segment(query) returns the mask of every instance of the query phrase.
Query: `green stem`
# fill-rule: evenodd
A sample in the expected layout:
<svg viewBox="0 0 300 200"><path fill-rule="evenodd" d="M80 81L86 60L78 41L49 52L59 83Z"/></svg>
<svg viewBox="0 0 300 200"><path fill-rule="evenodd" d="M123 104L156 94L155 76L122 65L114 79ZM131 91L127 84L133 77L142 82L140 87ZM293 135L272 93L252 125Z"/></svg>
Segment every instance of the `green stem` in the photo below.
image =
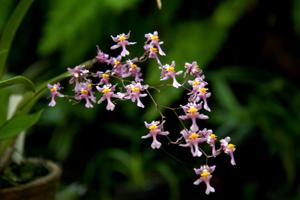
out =
<svg viewBox="0 0 300 200"><path fill-rule="evenodd" d="M50 84L56 83L70 77L71 75L69 72L65 72L51 79L46 81L38 86L35 93L29 96L31 97L27 98L26 98L20 103L16 113L14 114L16 115L25 114L29 112L38 99L42 97L42 95L46 92L48 88L47 86L50 82ZM89 69L93 67L93 65L98 61L95 59L91 59L79 65L86 67L84 68Z"/></svg>

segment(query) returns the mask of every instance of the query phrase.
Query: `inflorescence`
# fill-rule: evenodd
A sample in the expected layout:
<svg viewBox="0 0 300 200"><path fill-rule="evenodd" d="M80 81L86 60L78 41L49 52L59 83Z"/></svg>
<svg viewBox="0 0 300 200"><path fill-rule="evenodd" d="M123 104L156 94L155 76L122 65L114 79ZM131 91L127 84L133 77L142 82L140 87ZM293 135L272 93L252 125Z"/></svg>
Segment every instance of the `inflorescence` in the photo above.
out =
<svg viewBox="0 0 300 200"><path fill-rule="evenodd" d="M185 63L185 72L175 70L175 61L163 65L158 57L166 55L160 46L164 43L160 40L157 30L152 33L145 34L146 40L144 46L144 53L141 57L137 57L132 59L123 59L131 53L127 50L127 46L136 44L136 42L129 42L130 32L126 34L123 33L111 38L115 43L110 49L116 49L121 48L120 55L113 57L105 53L97 46L97 54L95 58L100 65L104 65L100 71L93 72L87 69L85 65L80 65L73 68L67 68L71 75L70 84L74 85L74 96L71 97L75 102L85 101L85 108L93 108L94 104L99 103L106 102L106 109L112 112L115 108L115 100L130 100L136 103L138 107L145 108L141 99L147 96L151 98L162 118L160 121L144 122L149 133L141 137L143 139L152 138L151 149L159 149L162 144L158 141L158 137L169 135L169 131L164 131L164 124L166 121L157 104L149 91L150 86L144 83L142 76L141 68L137 65L148 59L155 59L161 72L160 81L171 79L173 88L182 88L187 91L188 101L185 105L180 105L179 109L182 110L182 116L177 114L175 109L164 106L164 108L169 108L175 113L183 126L183 130L180 131L179 138L173 143L183 147L189 147L193 157L201 157L203 154L206 158L206 164L194 169L195 174L199 177L194 183L196 186L202 182L206 183L206 195L216 190L209 184L216 166L211 166L207 165L207 160L223 153L228 154L232 165L236 164L234 158L235 145L229 142L232 140L228 137L220 139L217 146L218 138L212 130L204 128L200 130L198 124L200 120L205 120L210 117L202 113L203 109L209 112L211 111L206 100L212 95L208 90L203 72L195 61L191 63ZM51 100L49 104L52 107L56 105L55 97L69 97L60 93L62 88L59 82L54 84L47 84L51 94ZM207 144L211 149L211 154L206 153L200 145ZM186 80L180 84L175 77L181 76ZM191 122L189 127L184 126L183 119ZM122 84L112 84L118 81ZM101 96L98 100L96 96Z"/></svg>

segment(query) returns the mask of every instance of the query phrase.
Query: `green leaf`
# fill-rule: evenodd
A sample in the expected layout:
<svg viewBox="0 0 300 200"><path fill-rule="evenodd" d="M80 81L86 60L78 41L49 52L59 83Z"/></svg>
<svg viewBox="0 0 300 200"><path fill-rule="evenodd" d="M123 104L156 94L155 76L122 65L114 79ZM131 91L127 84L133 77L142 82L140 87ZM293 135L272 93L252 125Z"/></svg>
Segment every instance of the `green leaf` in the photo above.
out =
<svg viewBox="0 0 300 200"><path fill-rule="evenodd" d="M125 123L119 122L115 121L117 122L108 122L104 124L105 129L109 130L113 134L119 137L129 141L133 144L134 144L138 141L139 143L140 133L144 130L140 128L139 128L132 124Z"/></svg>
<svg viewBox="0 0 300 200"><path fill-rule="evenodd" d="M111 149L107 150L107 151L105 155L107 159L108 158L109 158L116 161L121 165L124 170L128 170L129 171L131 167L130 164L131 166L130 160L131 162L131 157L129 153L125 151L118 149Z"/></svg>
<svg viewBox="0 0 300 200"><path fill-rule="evenodd" d="M67 48L71 45L73 49L76 45L79 49L82 48L82 43L87 43L90 38L85 35L89 33L94 31L87 31L92 27L89 27L92 23L97 24L97 19L100 15L102 13L101 8L102 5L100 1L89 1L83 4L81 1L65 0L66 1L54 0L49 2L50 4L50 8L45 25L44 33L41 39L40 45L38 50L40 54L45 55L52 53L57 50L60 50L70 54L70 52L67 52ZM74 56L74 52L72 50L72 56ZM82 40L78 40L81 36ZM86 37L82 37L83 34ZM75 47L74 51L77 51ZM76 40L81 44L77 43Z"/></svg>
<svg viewBox="0 0 300 200"><path fill-rule="evenodd" d="M74 144L74 139L77 137L74 137L79 128L78 127L77 125L71 126L71 127L66 124L70 124L64 120L65 124L61 126L58 126L52 134L53 135L50 141L48 146L51 151L54 154L55 158L59 160L59 161L63 161L69 157L72 152L72 148ZM47 115L46 113L42 116L46 116ZM61 148L56 148L59 146ZM63 134L60 133L65 133Z"/></svg>
<svg viewBox="0 0 300 200"><path fill-rule="evenodd" d="M65 72L61 74L47 81L46 81L39 85L34 93L27 93L23 99L18 106L17 110L18 114L25 114L29 112L33 106L37 101L47 90L48 89L47 86L48 83L53 84L51 83L56 83L70 76L70 74L69 72Z"/></svg>
<svg viewBox="0 0 300 200"><path fill-rule="evenodd" d="M1 89L0 92L1 95L0 96L0 124L2 124L5 120L6 122L7 117L8 105L7 107L9 99L9 94L8 90L4 89Z"/></svg>
<svg viewBox="0 0 300 200"><path fill-rule="evenodd" d="M44 55L48 55L58 51L62 54L62 63L65 65L73 64L84 59L87 51L91 51L99 41L103 33L109 32L109 28L113 26L110 21L120 13L136 5L137 0L101 0L87 1L83 3L79 0L51 0L49 12L47 14L47 19L44 28L42 37L38 49L39 54ZM105 26L110 23L110 26Z"/></svg>
<svg viewBox="0 0 300 200"><path fill-rule="evenodd" d="M5 25L13 9L15 4L16 4L16 1L12 0L1 0L0 13L0 33L2 33Z"/></svg>
<svg viewBox="0 0 300 200"><path fill-rule="evenodd" d="M9 53L12 42L16 32L22 21L24 17L31 5L33 1L34 0L21 0L18 4L12 15L6 25L4 31L0 40L0 78L2 77L5 70L6 61Z"/></svg>
<svg viewBox="0 0 300 200"><path fill-rule="evenodd" d="M160 163L156 165L157 172L158 171L160 173L167 182L169 187L169 191L170 199L177 200L175 199L180 199L180 190L178 182L178 179L176 175L168 165L161 163Z"/></svg>
<svg viewBox="0 0 300 200"><path fill-rule="evenodd" d="M227 39L228 29L221 27L215 25L208 20L204 20L200 21L191 21L178 24L171 34L172 38L164 42L176 41L168 52L166 52L169 58L176 61L176 68L179 69L181 65L183 69L184 62L198 61L200 66L207 65L216 55L222 46L225 40Z"/></svg>
<svg viewBox="0 0 300 200"><path fill-rule="evenodd" d="M4 123L0 128L0 140L2 140L17 136L18 134L27 129L33 125L37 122L41 115L42 111L40 111L35 113L26 115L16 116L9 120Z"/></svg>
<svg viewBox="0 0 300 200"><path fill-rule="evenodd" d="M32 81L27 78L23 76L17 76L6 80L0 81L0 88L3 88L17 84L21 84L25 86L28 90L30 90L34 92L35 90L35 86L32 82Z"/></svg>
<svg viewBox="0 0 300 200"><path fill-rule="evenodd" d="M281 159L283 166L284 169L286 173L286 178L289 184L292 185L295 179L296 169L296 158L294 142L292 137L291 136L287 136L283 130L278 129L273 132L273 138L276 143L276 148Z"/></svg>
<svg viewBox="0 0 300 200"><path fill-rule="evenodd" d="M65 186L64 188L57 192L55 200L76 200L81 199L82 193L87 190L86 189L85 186L81 185L77 183L72 183L70 184Z"/></svg>
<svg viewBox="0 0 300 200"><path fill-rule="evenodd" d="M8 53L8 49L4 49L0 51L0 57L3 53L4 54Z"/></svg>
<svg viewBox="0 0 300 200"><path fill-rule="evenodd" d="M298 0L294 0L292 1L293 5L291 6L292 10L292 14L294 25L294 29L298 35L299 33L300 35L300 1Z"/></svg>
<svg viewBox="0 0 300 200"><path fill-rule="evenodd" d="M105 3L109 9L112 9L113 11L120 12L124 10L134 6L138 1L139 0L125 0L127 1L121 0L106 0Z"/></svg>
<svg viewBox="0 0 300 200"><path fill-rule="evenodd" d="M163 0L164 6L164 7L160 13L161 19L163 23L169 23L177 14L178 13L182 3L184 3L180 0Z"/></svg>
<svg viewBox="0 0 300 200"><path fill-rule="evenodd" d="M216 77L216 76L212 78L213 91L214 91L215 96L223 107L229 111L235 113L239 113L242 111L242 107L241 106L236 98L236 97L229 85L228 81L225 80L219 77Z"/></svg>
<svg viewBox="0 0 300 200"><path fill-rule="evenodd" d="M256 3L255 1L243 0L229 0L225 1L222 1L219 5L215 10L211 17L212 22L218 27L229 28L235 24L239 19L245 11L250 6L254 6L252 5Z"/></svg>

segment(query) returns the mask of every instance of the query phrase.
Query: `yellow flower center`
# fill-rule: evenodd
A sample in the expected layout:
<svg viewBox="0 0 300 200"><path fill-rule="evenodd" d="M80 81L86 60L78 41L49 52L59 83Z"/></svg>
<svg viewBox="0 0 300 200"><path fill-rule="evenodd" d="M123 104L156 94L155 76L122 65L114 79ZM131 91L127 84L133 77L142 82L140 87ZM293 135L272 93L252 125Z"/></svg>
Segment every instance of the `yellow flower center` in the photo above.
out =
<svg viewBox="0 0 300 200"><path fill-rule="evenodd" d="M158 128L157 125L154 124L149 126L150 131L152 131Z"/></svg>
<svg viewBox="0 0 300 200"><path fill-rule="evenodd" d="M210 134L209 138L213 140L217 140L217 136L214 134Z"/></svg>
<svg viewBox="0 0 300 200"><path fill-rule="evenodd" d="M105 87L102 91L103 94L105 94L111 91L111 89L106 87L106 89Z"/></svg>
<svg viewBox="0 0 300 200"><path fill-rule="evenodd" d="M158 49L154 47L151 47L150 50L150 52L155 53L159 52L158 51Z"/></svg>
<svg viewBox="0 0 300 200"><path fill-rule="evenodd" d="M88 95L88 90L84 89L82 89L80 90L81 94L86 95Z"/></svg>
<svg viewBox="0 0 300 200"><path fill-rule="evenodd" d="M198 109L196 107L192 106L190 106L189 110L188 108L188 113L194 113L198 112Z"/></svg>
<svg viewBox="0 0 300 200"><path fill-rule="evenodd" d="M121 42L125 41L127 39L123 33L122 36L121 34L118 38L118 41Z"/></svg>
<svg viewBox="0 0 300 200"><path fill-rule="evenodd" d="M206 94L208 89L206 88L200 88L199 91L201 93Z"/></svg>
<svg viewBox="0 0 300 200"><path fill-rule="evenodd" d="M114 63L116 65L118 65L122 63L118 60L115 60Z"/></svg>
<svg viewBox="0 0 300 200"><path fill-rule="evenodd" d="M152 40L158 41L159 40L159 36L155 35L153 35L150 37L151 39Z"/></svg>
<svg viewBox="0 0 300 200"><path fill-rule="evenodd" d="M105 79L109 78L109 74L105 73L103 73L102 76L102 78L106 78Z"/></svg>
<svg viewBox="0 0 300 200"><path fill-rule="evenodd" d="M204 169L200 176L202 177L206 177L205 178L209 176L210 176L210 172L207 171L209 170Z"/></svg>
<svg viewBox="0 0 300 200"><path fill-rule="evenodd" d="M192 132L188 138L191 140L194 140L198 138L199 136L200 135L195 132Z"/></svg>
<svg viewBox="0 0 300 200"><path fill-rule="evenodd" d="M167 66L166 69L167 72L174 72L175 70L173 66Z"/></svg>
<svg viewBox="0 0 300 200"><path fill-rule="evenodd" d="M57 92L57 88L58 87L54 86L50 89L51 93L53 93Z"/></svg>
<svg viewBox="0 0 300 200"><path fill-rule="evenodd" d="M129 66L133 69L136 69L137 67L137 65L136 64L132 64Z"/></svg>
<svg viewBox="0 0 300 200"><path fill-rule="evenodd" d="M91 89L92 88L92 84L90 82L87 86L89 86L87 87Z"/></svg>
<svg viewBox="0 0 300 200"><path fill-rule="evenodd" d="M132 86L131 89L132 92L140 92L140 88L135 86Z"/></svg>
<svg viewBox="0 0 300 200"><path fill-rule="evenodd" d="M235 149L235 145L230 143L230 144L227 145L227 148L231 150L234 150Z"/></svg>
<svg viewBox="0 0 300 200"><path fill-rule="evenodd" d="M193 87L198 86L200 83L200 81L198 80L194 80L192 84Z"/></svg>

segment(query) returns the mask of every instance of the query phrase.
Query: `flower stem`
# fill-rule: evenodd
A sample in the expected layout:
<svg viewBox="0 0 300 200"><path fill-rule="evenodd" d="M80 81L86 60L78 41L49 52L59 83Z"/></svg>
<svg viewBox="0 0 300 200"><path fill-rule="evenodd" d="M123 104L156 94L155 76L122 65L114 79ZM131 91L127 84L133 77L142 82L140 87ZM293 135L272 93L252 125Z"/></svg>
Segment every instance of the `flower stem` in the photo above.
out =
<svg viewBox="0 0 300 200"><path fill-rule="evenodd" d="M51 79L44 82L38 86L36 92L28 98L25 98L19 105L15 114L15 115L24 114L28 113L39 98L41 98L44 93L47 89L47 85L49 84L58 82L70 77L72 75L68 72L65 72ZM81 65L88 69L92 68L97 61L95 58L90 60L83 62L85 63L79 64Z"/></svg>

